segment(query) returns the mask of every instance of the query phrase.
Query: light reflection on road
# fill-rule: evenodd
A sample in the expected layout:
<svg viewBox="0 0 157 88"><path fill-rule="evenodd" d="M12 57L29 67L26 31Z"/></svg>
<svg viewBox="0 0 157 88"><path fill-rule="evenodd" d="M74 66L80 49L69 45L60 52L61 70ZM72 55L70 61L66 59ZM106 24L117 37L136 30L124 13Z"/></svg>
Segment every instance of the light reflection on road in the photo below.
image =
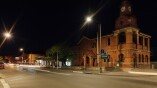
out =
<svg viewBox="0 0 157 88"><path fill-rule="evenodd" d="M26 65L12 64L8 64L10 67L15 68L20 71L25 72L29 72L33 73L37 71L35 69L41 68L40 67L39 65Z"/></svg>

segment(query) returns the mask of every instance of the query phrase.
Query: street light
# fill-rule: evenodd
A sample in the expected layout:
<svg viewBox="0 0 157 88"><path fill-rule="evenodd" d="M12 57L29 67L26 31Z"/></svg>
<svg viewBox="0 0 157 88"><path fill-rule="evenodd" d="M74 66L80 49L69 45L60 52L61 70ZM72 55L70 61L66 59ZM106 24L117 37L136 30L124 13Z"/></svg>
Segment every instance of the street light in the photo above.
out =
<svg viewBox="0 0 157 88"><path fill-rule="evenodd" d="M20 50L22 53L22 62L23 64L24 56L24 49L22 48L20 48Z"/></svg>
<svg viewBox="0 0 157 88"><path fill-rule="evenodd" d="M87 24L88 23L92 21L92 17L90 16L89 15L86 19Z"/></svg>
<svg viewBox="0 0 157 88"><path fill-rule="evenodd" d="M10 32L7 32L3 33L4 38L5 37L1 43L0 46L1 48L2 46L6 40L6 39L11 38L11 36Z"/></svg>
<svg viewBox="0 0 157 88"><path fill-rule="evenodd" d="M99 66L100 69L100 73L102 73L102 63L101 63L101 48L102 48L101 42L102 42L102 39L101 39L101 24L98 25L98 28L99 29L97 33L97 61L100 61L98 62L99 64L98 66ZM92 21L92 16L89 16L86 18L86 23L90 23ZM100 48L98 49L98 43L100 42L100 46L99 46ZM85 70L85 61L84 61L84 70ZM100 36L100 41L99 41L99 36ZM99 57L100 57L100 60ZM100 50L99 49L100 49Z"/></svg>
<svg viewBox="0 0 157 88"><path fill-rule="evenodd" d="M10 38L11 36L12 35L8 32L5 32L4 34L5 38Z"/></svg>

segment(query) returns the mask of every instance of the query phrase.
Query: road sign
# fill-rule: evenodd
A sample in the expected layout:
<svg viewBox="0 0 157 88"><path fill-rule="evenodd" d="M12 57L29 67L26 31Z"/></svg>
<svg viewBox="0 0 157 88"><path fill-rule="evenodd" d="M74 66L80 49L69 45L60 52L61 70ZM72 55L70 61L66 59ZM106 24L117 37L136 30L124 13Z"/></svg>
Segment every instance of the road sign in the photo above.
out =
<svg viewBox="0 0 157 88"><path fill-rule="evenodd" d="M101 58L104 59L109 59L109 57L107 53L107 52L102 49L101 50Z"/></svg>

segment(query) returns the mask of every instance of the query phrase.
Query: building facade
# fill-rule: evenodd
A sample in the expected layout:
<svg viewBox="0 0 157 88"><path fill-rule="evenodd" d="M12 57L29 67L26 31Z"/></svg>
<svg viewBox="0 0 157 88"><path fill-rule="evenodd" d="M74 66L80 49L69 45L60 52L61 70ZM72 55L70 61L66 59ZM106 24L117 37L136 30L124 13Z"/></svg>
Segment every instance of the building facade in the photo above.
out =
<svg viewBox="0 0 157 88"><path fill-rule="evenodd" d="M74 61L75 65L79 66L90 67L96 67L101 65L103 67L114 67L118 65L119 67L126 68L149 68L150 60L150 40L151 36L148 35L141 32L137 25L136 18L133 14L132 16L132 7L129 1L127 0L125 0L121 3L120 8L120 15L116 21L115 24L115 29L112 34L104 36L101 36L101 49L107 52L107 58L100 58L100 42L100 38L93 38L91 39L84 36L78 43L78 46L76 50L77 52L76 60Z"/></svg>

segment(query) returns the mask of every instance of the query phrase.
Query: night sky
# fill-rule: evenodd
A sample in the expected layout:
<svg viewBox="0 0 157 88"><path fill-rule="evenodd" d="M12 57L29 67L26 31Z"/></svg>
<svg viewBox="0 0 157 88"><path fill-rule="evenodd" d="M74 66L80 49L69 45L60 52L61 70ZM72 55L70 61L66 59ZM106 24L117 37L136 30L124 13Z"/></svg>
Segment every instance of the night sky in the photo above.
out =
<svg viewBox="0 0 157 88"><path fill-rule="evenodd" d="M0 3L0 18L1 16L0 25L0 33L1 31L0 41L2 41L4 37L3 38L2 33L4 32L4 28L2 24L3 21L8 29L16 22L16 24L12 32L13 36L12 38L6 41L0 49L0 54L3 55L18 55L20 52L18 48L23 47L26 53L39 53L44 54L46 50L52 46L53 45L60 43L65 43L72 44L76 42L82 35L96 35L97 26L98 22L102 24L102 29L103 35L111 33L115 28L114 29L115 21L119 15L119 10L120 4L122 0L5 0L1 0ZM148 34L152 36L151 41L151 47L157 47L157 31L156 33L157 27L157 0L130 0L132 4L133 8L133 14L137 17L138 27L140 28L141 32ZM93 19L94 21L86 26L81 30L80 31L81 26L85 20L85 17L89 14L96 12L100 7L103 7L94 17Z"/></svg>

